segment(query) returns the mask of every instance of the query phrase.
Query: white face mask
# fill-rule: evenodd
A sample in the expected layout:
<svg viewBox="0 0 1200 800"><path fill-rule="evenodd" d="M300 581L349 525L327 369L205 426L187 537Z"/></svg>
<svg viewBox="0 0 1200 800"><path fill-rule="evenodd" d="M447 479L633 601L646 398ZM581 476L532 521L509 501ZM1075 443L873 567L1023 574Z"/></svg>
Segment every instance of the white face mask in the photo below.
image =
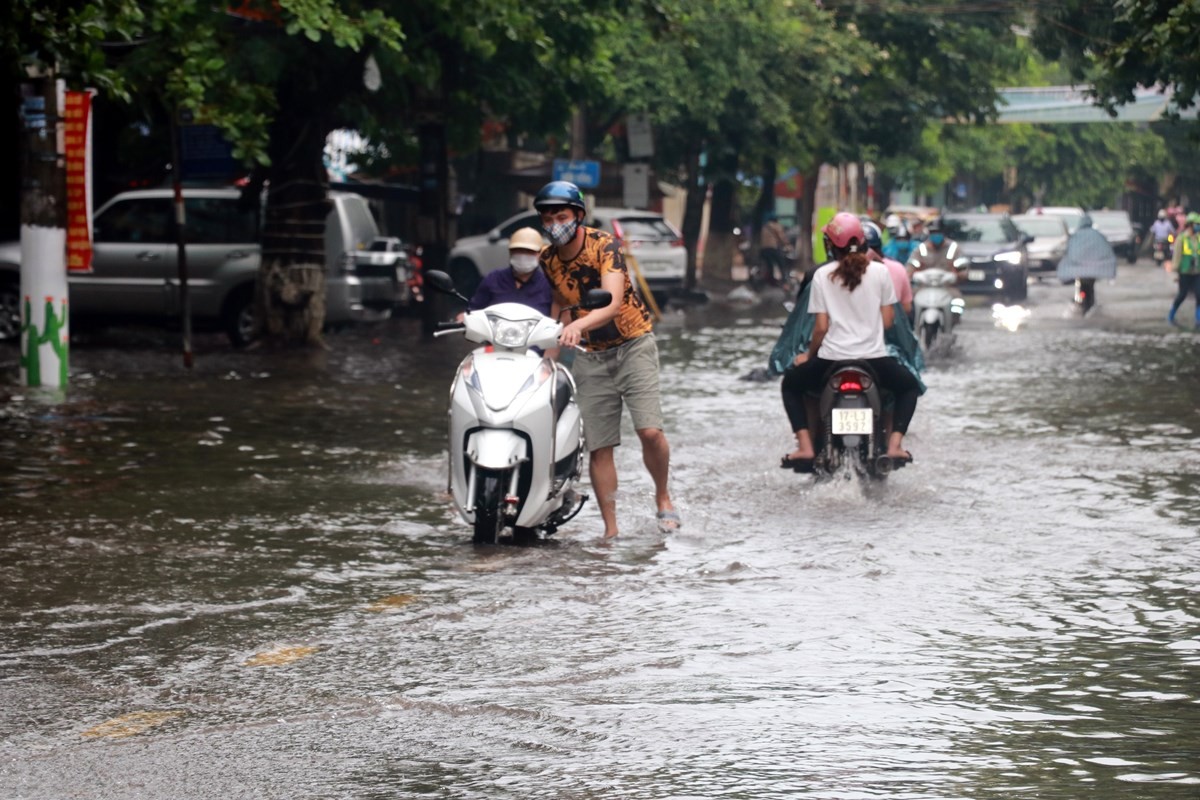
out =
<svg viewBox="0 0 1200 800"><path fill-rule="evenodd" d="M538 260L539 258L537 254L528 254L514 253L510 255L510 263L512 267L518 274L525 275L532 273L538 266Z"/></svg>

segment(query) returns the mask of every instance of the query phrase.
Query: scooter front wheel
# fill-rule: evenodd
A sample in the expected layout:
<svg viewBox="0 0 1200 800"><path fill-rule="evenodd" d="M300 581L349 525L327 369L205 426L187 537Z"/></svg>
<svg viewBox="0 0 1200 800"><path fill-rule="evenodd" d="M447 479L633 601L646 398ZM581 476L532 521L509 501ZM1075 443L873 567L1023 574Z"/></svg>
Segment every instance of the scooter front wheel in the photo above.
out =
<svg viewBox="0 0 1200 800"><path fill-rule="evenodd" d="M505 526L503 508L508 475L503 471L480 470L476 477L475 515L473 540L475 544L497 544L501 533Z"/></svg>
<svg viewBox="0 0 1200 800"><path fill-rule="evenodd" d="M922 324L921 337L921 341L926 352L932 349L936 341L939 331L939 324L935 322L927 322Z"/></svg>

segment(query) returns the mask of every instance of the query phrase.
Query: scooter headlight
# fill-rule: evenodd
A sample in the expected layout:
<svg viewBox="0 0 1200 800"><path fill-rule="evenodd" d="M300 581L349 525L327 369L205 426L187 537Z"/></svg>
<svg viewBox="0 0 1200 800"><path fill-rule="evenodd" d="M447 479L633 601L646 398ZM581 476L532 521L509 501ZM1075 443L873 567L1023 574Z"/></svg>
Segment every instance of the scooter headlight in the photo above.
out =
<svg viewBox="0 0 1200 800"><path fill-rule="evenodd" d="M489 320L492 330L492 335L491 339L494 344L504 347L523 347L527 342L530 334L537 322L536 320L526 320L514 321L488 315Z"/></svg>

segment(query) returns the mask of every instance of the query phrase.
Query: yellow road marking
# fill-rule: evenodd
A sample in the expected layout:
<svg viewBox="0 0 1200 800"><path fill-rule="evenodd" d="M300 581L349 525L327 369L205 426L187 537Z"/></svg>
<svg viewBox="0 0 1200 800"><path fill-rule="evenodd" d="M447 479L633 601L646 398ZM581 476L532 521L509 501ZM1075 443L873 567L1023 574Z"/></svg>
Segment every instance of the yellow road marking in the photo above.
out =
<svg viewBox="0 0 1200 800"><path fill-rule="evenodd" d="M87 730L82 732L82 736L92 738L123 738L135 735L158 726L174 718L185 715L183 711L159 711L157 712L135 712L107 721Z"/></svg>
<svg viewBox="0 0 1200 800"><path fill-rule="evenodd" d="M310 646L299 646L297 647L284 647L254 655L243 663L243 666L278 666L288 664L299 660L318 652L319 648Z"/></svg>

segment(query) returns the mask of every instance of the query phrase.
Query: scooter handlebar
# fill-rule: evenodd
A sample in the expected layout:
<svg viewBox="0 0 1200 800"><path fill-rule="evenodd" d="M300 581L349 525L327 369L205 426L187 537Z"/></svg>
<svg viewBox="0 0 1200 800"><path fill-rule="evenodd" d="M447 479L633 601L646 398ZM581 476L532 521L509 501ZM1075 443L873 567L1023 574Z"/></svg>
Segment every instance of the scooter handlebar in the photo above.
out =
<svg viewBox="0 0 1200 800"><path fill-rule="evenodd" d="M460 331L465 329L465 324L461 322L451 321L443 321L436 324L433 336L437 337Z"/></svg>

